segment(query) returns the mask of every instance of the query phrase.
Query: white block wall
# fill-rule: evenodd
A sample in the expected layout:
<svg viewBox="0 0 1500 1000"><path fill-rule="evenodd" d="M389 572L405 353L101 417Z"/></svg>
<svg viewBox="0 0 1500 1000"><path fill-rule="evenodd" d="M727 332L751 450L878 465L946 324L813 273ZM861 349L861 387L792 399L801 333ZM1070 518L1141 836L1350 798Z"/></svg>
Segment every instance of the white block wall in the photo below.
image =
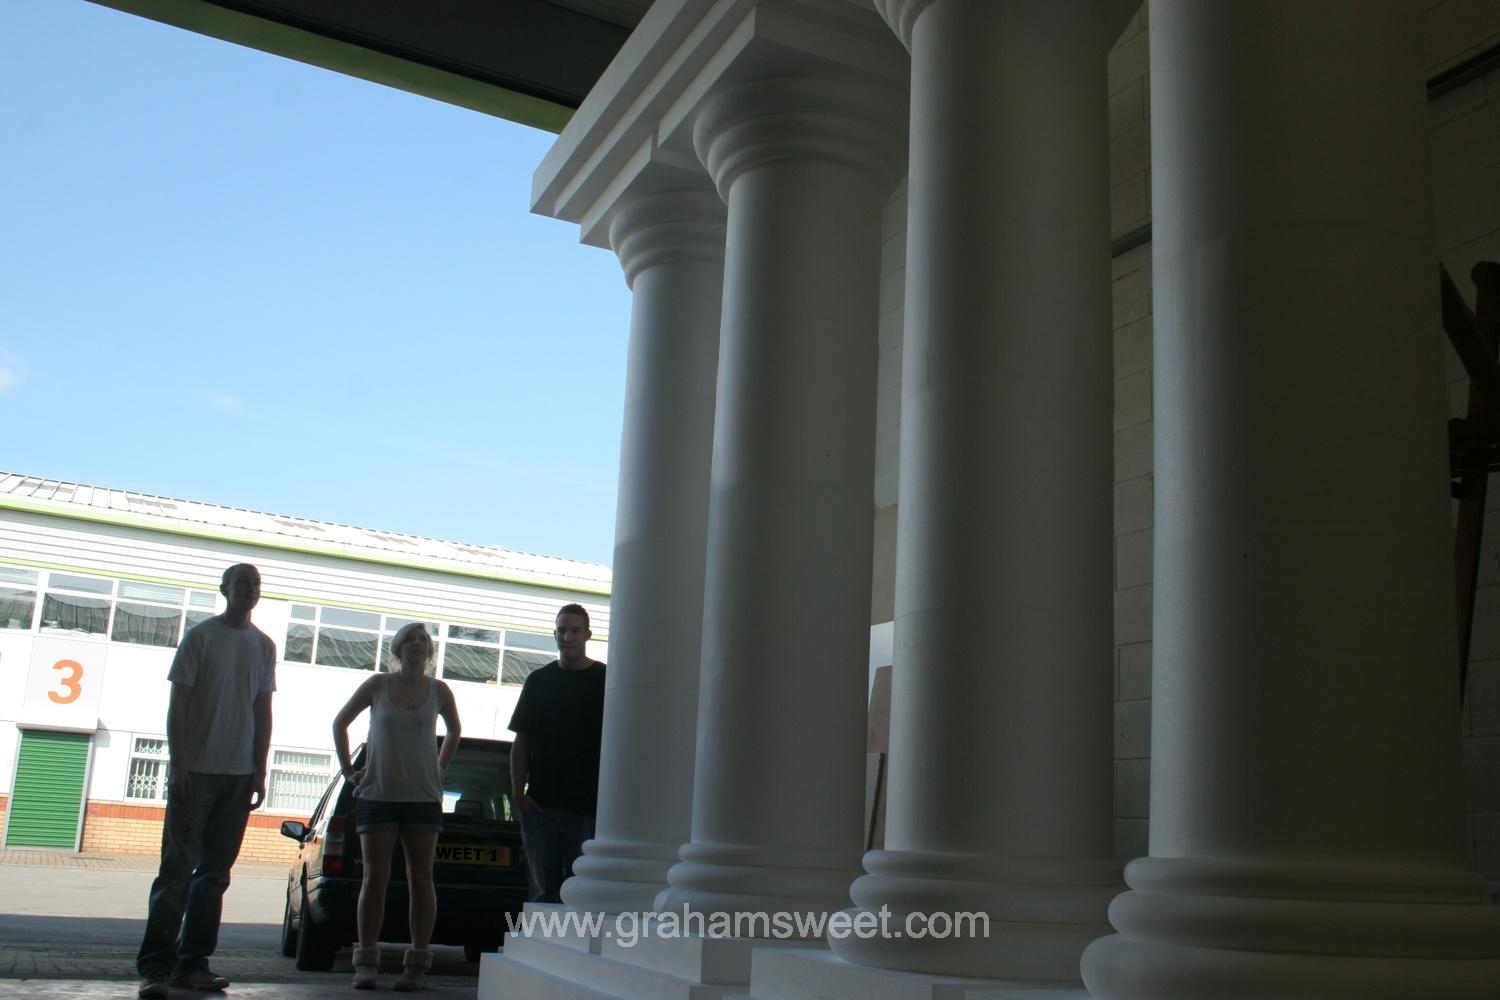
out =
<svg viewBox="0 0 1500 1000"><path fill-rule="evenodd" d="M1153 469L1152 464L1152 248L1148 242L1113 261L1115 390L1114 533L1115 637L1115 842L1117 856L1126 859L1148 854L1147 838L1150 766ZM1436 250L1472 304L1473 290L1467 275L1476 260L1500 260L1500 72L1492 72L1430 103ZM1491 487L1463 733L1469 861L1493 881L1500 881L1500 515L1500 478ZM904 283L906 192L903 184L886 209L880 334L880 400L877 425L876 568L872 606L875 622L890 620L893 600L895 515L899 458L902 297ZM1109 58L1112 235L1117 239L1150 222L1149 38L1145 7L1118 40ZM1424 48L1429 78L1500 43L1500 4L1492 0L1432 0L1424 15ZM1455 358L1449 361L1453 415L1461 413L1467 398L1467 378ZM1444 337L1435 315L1430 337Z"/></svg>
<svg viewBox="0 0 1500 1000"><path fill-rule="evenodd" d="M1493 71L1434 100L1428 107L1434 184L1435 243L1443 263L1470 304L1474 303L1469 271L1480 260L1500 261L1500 71ZM1500 881L1500 515L1500 476L1490 477L1463 727L1467 835L1472 863L1493 882ZM1430 72L1437 72L1500 43L1500 3L1448 0L1428 10L1426 52ZM1450 416L1461 416L1467 410L1468 382L1466 374L1450 348L1448 355Z"/></svg>

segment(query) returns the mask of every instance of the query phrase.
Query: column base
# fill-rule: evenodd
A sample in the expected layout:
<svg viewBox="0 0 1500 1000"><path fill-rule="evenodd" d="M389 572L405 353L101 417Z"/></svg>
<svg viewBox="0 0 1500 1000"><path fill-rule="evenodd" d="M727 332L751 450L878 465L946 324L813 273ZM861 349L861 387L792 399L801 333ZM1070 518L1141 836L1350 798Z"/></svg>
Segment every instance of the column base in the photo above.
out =
<svg viewBox="0 0 1500 1000"><path fill-rule="evenodd" d="M849 893L862 910L879 918L885 931L878 936L851 935L829 941L838 956L858 965L934 975L1079 984L1079 959L1090 942L1111 932L1107 917L1110 900L1121 891L1120 864L1111 860L1078 860L1001 857L907 851L875 851L865 855L867 874L854 883ZM908 922L911 914L921 914L915 925Z"/></svg>
<svg viewBox="0 0 1500 1000"><path fill-rule="evenodd" d="M757 1000L1089 1000L1088 993L1080 986L904 972L856 965L828 951L794 951L771 947L755 949L749 994Z"/></svg>
<svg viewBox="0 0 1500 1000"><path fill-rule="evenodd" d="M712 914L764 914L766 918L827 915L849 906L849 885L862 871L856 866L857 857L844 852L789 851L756 846L690 843L680 848L681 861L668 872L669 887L656 897L655 910ZM766 936L783 934L780 927L767 928Z"/></svg>
<svg viewBox="0 0 1500 1000"><path fill-rule="evenodd" d="M563 884L561 894L565 905L577 910L606 913L647 912L653 908L655 898L667 885L667 873L678 859L678 845L633 841L605 840L595 838L586 843L584 853L573 864L574 875Z"/></svg>
<svg viewBox="0 0 1500 1000"><path fill-rule="evenodd" d="M592 948L566 936L560 938L518 934L509 934L503 954L483 956L480 973L478 1000L605 1000L720 1000L750 992L752 954L766 947L826 951L821 942L787 942L745 938L721 938L661 933L653 921L631 918L622 921L606 918Z"/></svg>
<svg viewBox="0 0 1500 1000"><path fill-rule="evenodd" d="M1500 909L1480 904L1482 881L1474 874L1453 870L1341 865L1220 863L1186 859L1144 858L1131 863L1126 874L1132 889L1113 902L1109 916L1118 933L1090 944L1082 961L1083 979L1097 1000L1246 1000L1271 996L1293 1000L1357 997L1361 1000L1476 1000L1495 996L1500 977Z"/></svg>

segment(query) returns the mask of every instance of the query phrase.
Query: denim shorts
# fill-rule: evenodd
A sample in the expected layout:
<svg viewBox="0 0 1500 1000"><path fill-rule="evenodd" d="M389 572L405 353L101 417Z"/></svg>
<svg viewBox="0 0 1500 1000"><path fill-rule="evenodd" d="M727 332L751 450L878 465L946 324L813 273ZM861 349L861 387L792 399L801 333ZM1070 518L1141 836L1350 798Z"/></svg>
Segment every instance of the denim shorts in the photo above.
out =
<svg viewBox="0 0 1500 1000"><path fill-rule="evenodd" d="M442 824L442 808L440 802L396 802L369 800L357 797L355 808L355 825L357 833L396 830L415 832L440 832Z"/></svg>

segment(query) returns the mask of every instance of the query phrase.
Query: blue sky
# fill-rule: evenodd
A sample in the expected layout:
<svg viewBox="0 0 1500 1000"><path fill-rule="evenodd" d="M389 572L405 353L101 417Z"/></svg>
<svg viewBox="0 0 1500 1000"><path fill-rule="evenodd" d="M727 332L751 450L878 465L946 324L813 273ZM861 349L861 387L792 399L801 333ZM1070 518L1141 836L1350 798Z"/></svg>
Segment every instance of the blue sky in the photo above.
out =
<svg viewBox="0 0 1500 1000"><path fill-rule="evenodd" d="M613 254L579 245L577 226L528 213L531 174L555 138L546 133L120 13L82 0L3 0L0 11L0 470L610 563L630 295Z"/></svg>

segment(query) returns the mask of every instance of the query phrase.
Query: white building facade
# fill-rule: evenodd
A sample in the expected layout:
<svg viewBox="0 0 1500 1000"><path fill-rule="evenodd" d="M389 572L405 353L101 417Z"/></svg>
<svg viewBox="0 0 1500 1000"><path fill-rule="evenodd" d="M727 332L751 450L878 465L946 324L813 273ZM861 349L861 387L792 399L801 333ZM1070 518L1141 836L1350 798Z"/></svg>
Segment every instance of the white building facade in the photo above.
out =
<svg viewBox="0 0 1500 1000"><path fill-rule="evenodd" d="M507 724L527 672L554 659L553 620L558 606L576 601L590 611L595 636L590 655L607 657L609 570L584 563L0 472L0 798L4 800L3 847L156 852L165 797L167 669L184 628L223 609L217 583L226 566L249 561L262 572L263 597L252 618L278 645L277 680L267 805L253 819L242 858L259 861L284 858L291 843L275 834L281 817L306 818L335 768L330 727L333 714L371 670L385 669L390 635L409 620L428 622L436 630L437 671L454 689L466 736L510 739ZM350 735L358 743L364 718Z"/></svg>

